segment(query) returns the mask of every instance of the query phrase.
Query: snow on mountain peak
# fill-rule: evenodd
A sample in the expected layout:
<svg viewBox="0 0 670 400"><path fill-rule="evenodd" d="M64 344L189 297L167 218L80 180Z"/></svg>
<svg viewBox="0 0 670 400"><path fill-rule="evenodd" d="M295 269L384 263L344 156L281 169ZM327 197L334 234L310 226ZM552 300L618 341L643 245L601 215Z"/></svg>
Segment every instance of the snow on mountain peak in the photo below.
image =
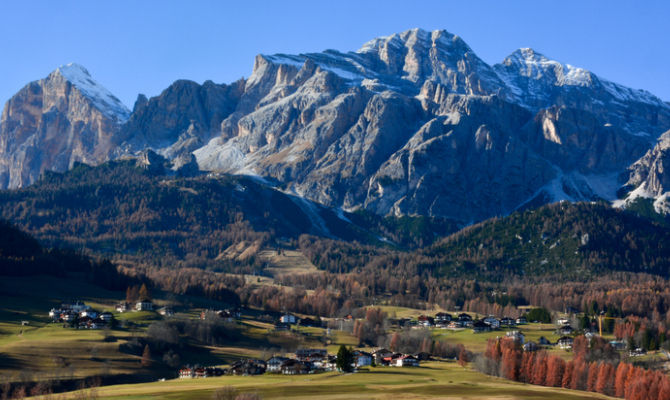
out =
<svg viewBox="0 0 670 400"><path fill-rule="evenodd" d="M514 52L504 60L502 64L508 67L517 69L519 74L534 79L549 79L554 85L561 86L567 85L572 86L590 86L593 82L593 75L587 70L559 62L548 58L542 54L530 48L520 48Z"/></svg>
<svg viewBox="0 0 670 400"><path fill-rule="evenodd" d="M104 87L93 79L87 69L80 65L75 63L69 63L58 68L55 73L60 75L78 89L84 96L88 97L99 110L107 116L118 120L122 122L126 121L130 115L130 110L116 97Z"/></svg>

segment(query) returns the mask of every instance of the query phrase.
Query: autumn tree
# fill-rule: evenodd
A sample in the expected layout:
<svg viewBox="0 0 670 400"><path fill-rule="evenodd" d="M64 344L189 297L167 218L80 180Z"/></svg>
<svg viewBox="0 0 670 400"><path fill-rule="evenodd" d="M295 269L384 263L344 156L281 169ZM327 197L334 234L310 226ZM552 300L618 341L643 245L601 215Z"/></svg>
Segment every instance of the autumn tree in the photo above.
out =
<svg viewBox="0 0 670 400"><path fill-rule="evenodd" d="M600 364L595 387L595 390L599 393L610 395L614 394L614 377L615 371L613 366L609 363L604 362Z"/></svg>
<svg viewBox="0 0 670 400"><path fill-rule="evenodd" d="M460 351L458 357L458 364L463 367L470 361L469 359L469 355L467 351L463 345L460 345Z"/></svg>
<svg viewBox="0 0 670 400"><path fill-rule="evenodd" d="M150 367L152 363L152 358L149 345L147 344L146 343L141 359L141 366L144 367Z"/></svg>
<svg viewBox="0 0 670 400"><path fill-rule="evenodd" d="M548 358L547 367L546 386L561 387L562 383L562 380L565 368L565 361L561 358L557 356L553 355Z"/></svg>

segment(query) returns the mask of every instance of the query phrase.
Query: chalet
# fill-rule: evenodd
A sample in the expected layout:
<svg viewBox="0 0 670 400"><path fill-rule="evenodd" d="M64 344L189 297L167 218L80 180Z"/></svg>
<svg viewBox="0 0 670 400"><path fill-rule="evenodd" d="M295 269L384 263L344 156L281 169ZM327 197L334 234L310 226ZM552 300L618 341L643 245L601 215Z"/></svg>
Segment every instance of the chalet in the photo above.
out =
<svg viewBox="0 0 670 400"><path fill-rule="evenodd" d="M463 322L472 321L472 317L468 314L466 313L462 313L458 315L458 321Z"/></svg>
<svg viewBox="0 0 670 400"><path fill-rule="evenodd" d="M162 315L166 317L170 317L174 316L174 312L172 308L168 307L162 307L157 310L157 312L161 315Z"/></svg>
<svg viewBox="0 0 670 400"><path fill-rule="evenodd" d="M483 321L478 320L473 323L472 329L473 328L474 333L490 332L491 330L491 326L483 322Z"/></svg>
<svg viewBox="0 0 670 400"><path fill-rule="evenodd" d="M149 301L138 301L135 306L135 310L138 311L152 311L153 309L153 303Z"/></svg>
<svg viewBox="0 0 670 400"><path fill-rule="evenodd" d="M67 322L74 322L77 318L78 316L79 315L74 312L70 311L66 311L62 313L61 312L60 318L62 321Z"/></svg>
<svg viewBox="0 0 670 400"><path fill-rule="evenodd" d="M98 313L96 311L89 309L88 310L84 310L80 312L79 311L79 316L82 317L96 318L98 315Z"/></svg>
<svg viewBox="0 0 670 400"><path fill-rule="evenodd" d="M548 339L543 336L541 336L538 340L538 344L542 346L548 346L553 345Z"/></svg>
<svg viewBox="0 0 670 400"><path fill-rule="evenodd" d="M642 348L636 348L635 350L631 350L629 353L629 356L632 357L638 357L646 355L646 350Z"/></svg>
<svg viewBox="0 0 670 400"><path fill-rule="evenodd" d="M511 339L522 344L523 344L525 340L525 336L520 332L517 330L512 330L514 331L510 331L506 332L506 337Z"/></svg>
<svg viewBox="0 0 670 400"><path fill-rule="evenodd" d="M362 367L371 365L373 360L372 355L369 353L362 351L357 350L355 351L354 352L354 366L358 368L358 367Z"/></svg>
<svg viewBox="0 0 670 400"><path fill-rule="evenodd" d="M503 326L515 326L516 324L516 320L509 317L503 317L500 321L500 325Z"/></svg>
<svg viewBox="0 0 670 400"><path fill-rule="evenodd" d="M71 310L77 313L81 312L82 311L90 309L91 307L84 304L83 302L79 301L74 301L76 302L68 303L62 303L61 305L61 309L67 310Z"/></svg>
<svg viewBox="0 0 670 400"><path fill-rule="evenodd" d="M390 357L392 357L393 353L389 350L384 348L380 348L372 353L373 358L374 356L375 364L380 365L389 365L384 363L384 359Z"/></svg>
<svg viewBox="0 0 670 400"><path fill-rule="evenodd" d="M560 326L567 325L569 324L569 320L566 318L559 318L556 323Z"/></svg>
<svg viewBox="0 0 670 400"><path fill-rule="evenodd" d="M194 377L195 376L195 372L193 368L187 367L183 368L182 367L179 371L179 378L182 379L189 378L189 379Z"/></svg>
<svg viewBox="0 0 670 400"><path fill-rule="evenodd" d="M419 365L419 360L415 357L411 355L404 355L400 357L399 357L394 361L396 361L395 366L400 367L418 367Z"/></svg>
<svg viewBox="0 0 670 400"><path fill-rule="evenodd" d="M293 315L289 314L285 314L280 317L280 321L281 323L290 324L295 324L297 321L297 317Z"/></svg>
<svg viewBox="0 0 670 400"><path fill-rule="evenodd" d="M276 356L271 358L266 362L266 371L270 373L280 373L281 371L281 367L283 363L289 360L289 358L285 357Z"/></svg>
<svg viewBox="0 0 670 400"><path fill-rule="evenodd" d="M500 320L491 315L490 315L482 320L484 321L483 322L488 325L493 329L498 329L500 326Z"/></svg>
<svg viewBox="0 0 670 400"><path fill-rule="evenodd" d="M281 365L281 373L286 375L290 375L305 374L310 373L312 370L310 362L301 361L292 359L289 359Z"/></svg>
<svg viewBox="0 0 670 400"><path fill-rule="evenodd" d="M567 350L572 348L573 344L574 341L572 337L566 336L562 336L564 337L559 338L557 342L557 345L559 348Z"/></svg>
<svg viewBox="0 0 670 400"><path fill-rule="evenodd" d="M113 320L113 314L110 312L103 312L97 317L101 320L105 322L109 322Z"/></svg>
<svg viewBox="0 0 670 400"><path fill-rule="evenodd" d="M119 303L115 306L115 310L120 313L127 312L129 309L128 303L122 302L123 303Z"/></svg>
<svg viewBox="0 0 670 400"><path fill-rule="evenodd" d="M418 317L418 324L424 326L429 327L434 325L434 318L428 316L422 315Z"/></svg>
<svg viewBox="0 0 670 400"><path fill-rule="evenodd" d="M259 375L265 373L266 369L266 365L265 361L249 359L239 360L233 363L230 368L229 373L235 375Z"/></svg>
<svg viewBox="0 0 670 400"><path fill-rule="evenodd" d="M519 325L527 324L528 322L526 318L527 317L521 316L516 319L516 324Z"/></svg>
<svg viewBox="0 0 670 400"><path fill-rule="evenodd" d="M52 308L49 312L49 317L53 319L51 320L58 321L60 320L60 316L62 312L62 310L60 309Z"/></svg>
<svg viewBox="0 0 670 400"><path fill-rule="evenodd" d="M531 341L528 341L530 342L526 342L523 346L523 349L524 351L529 352L537 351L539 347L538 346L535 342Z"/></svg>
<svg viewBox="0 0 670 400"><path fill-rule="evenodd" d="M569 325L563 325L565 326L561 326L557 331L559 335L563 335L563 336L572 334L574 331L574 329Z"/></svg>
<svg viewBox="0 0 670 400"><path fill-rule="evenodd" d="M445 324L449 323L452 319L452 317L449 313L440 312L435 315L434 320L436 324Z"/></svg>
<svg viewBox="0 0 670 400"><path fill-rule="evenodd" d="M446 326L450 329L455 329L462 328L464 323L460 321L452 321Z"/></svg>
<svg viewBox="0 0 670 400"><path fill-rule="evenodd" d="M307 361L320 360L328 356L326 349L298 349L296 352L296 356L298 360L303 361Z"/></svg>
<svg viewBox="0 0 670 400"><path fill-rule="evenodd" d="M207 369L202 367L199 367L194 369L194 377L197 378L205 378L209 377Z"/></svg>

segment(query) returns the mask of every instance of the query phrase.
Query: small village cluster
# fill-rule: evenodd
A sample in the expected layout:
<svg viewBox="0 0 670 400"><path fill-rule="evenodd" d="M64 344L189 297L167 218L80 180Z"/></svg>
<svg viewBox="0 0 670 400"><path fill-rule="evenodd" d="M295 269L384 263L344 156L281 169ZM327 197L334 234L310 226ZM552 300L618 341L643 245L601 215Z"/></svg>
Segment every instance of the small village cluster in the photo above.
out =
<svg viewBox="0 0 670 400"><path fill-rule="evenodd" d="M80 301L74 301L72 302L63 302L59 308L52 308L49 312L49 317L55 322L60 322L69 324L80 329L101 329L111 324L113 320L113 316L111 312L99 312L93 309L89 306Z"/></svg>
<svg viewBox="0 0 670 400"><path fill-rule="evenodd" d="M250 359L238 360L226 369L214 367L185 367L179 370L179 378L202 378L226 375L258 375L266 373L272 373L288 375L308 374L322 372L337 371L337 356L327 354L327 349L298 349L293 357L274 356L266 361ZM429 359L429 355L425 352L416 355L397 353L381 348L371 353L360 350L353 350L353 361L351 366L355 369L373 365L382 366L405 367L420 367L420 361Z"/></svg>

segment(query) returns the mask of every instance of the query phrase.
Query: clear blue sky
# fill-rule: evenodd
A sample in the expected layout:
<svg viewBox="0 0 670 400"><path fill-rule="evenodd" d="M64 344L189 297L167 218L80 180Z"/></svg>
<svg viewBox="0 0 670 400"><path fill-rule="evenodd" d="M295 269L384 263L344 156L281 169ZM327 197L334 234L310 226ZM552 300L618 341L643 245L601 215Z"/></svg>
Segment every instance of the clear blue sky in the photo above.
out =
<svg viewBox="0 0 670 400"><path fill-rule="evenodd" d="M603 77L636 88L646 89L665 100L670 100L670 1L587 1L500 1L408 1L347 1L207 1L59 1L9 1L0 3L0 102L4 102L29 81L42 78L61 64L76 62L88 68L92 75L131 108L139 92L154 97L176 79L184 78L201 82L210 79L218 83L228 83L251 74L255 54L315 52L330 48L345 51L358 49L366 40L416 27L428 30L445 29L462 37L482 59L491 64L498 62L518 47L531 47L551 58L588 69Z"/></svg>

